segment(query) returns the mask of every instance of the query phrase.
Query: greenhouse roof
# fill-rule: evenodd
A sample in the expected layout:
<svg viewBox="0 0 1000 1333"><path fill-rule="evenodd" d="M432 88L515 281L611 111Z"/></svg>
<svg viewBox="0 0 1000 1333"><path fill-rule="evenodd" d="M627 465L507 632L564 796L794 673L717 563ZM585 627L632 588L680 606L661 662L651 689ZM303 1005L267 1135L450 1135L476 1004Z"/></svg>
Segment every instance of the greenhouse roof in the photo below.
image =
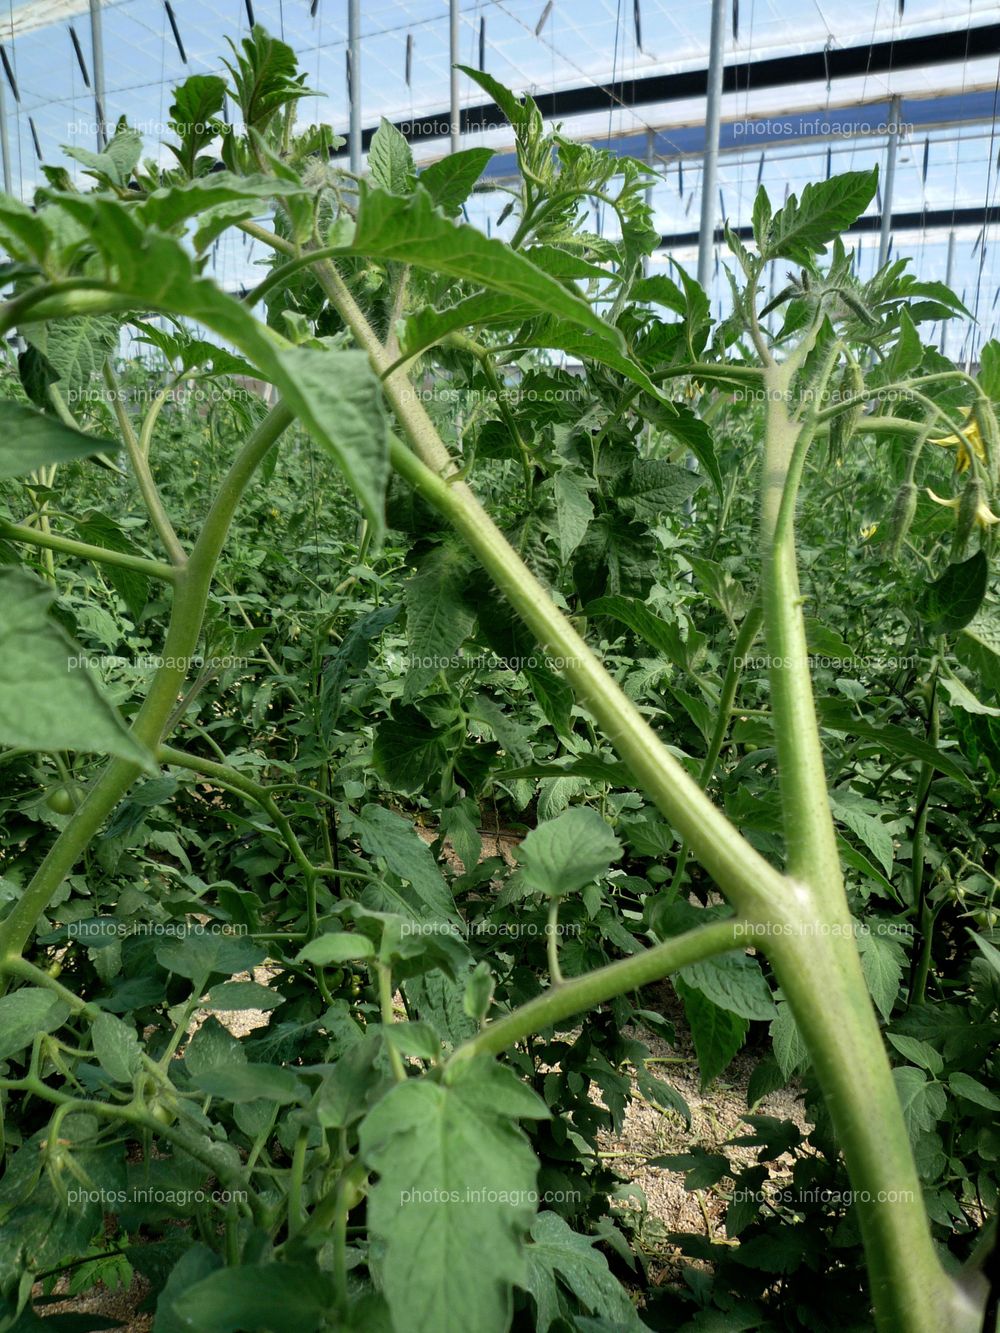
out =
<svg viewBox="0 0 1000 1333"><path fill-rule="evenodd" d="M970 0L962 6L910 0L728 0L718 216L744 226L759 182L778 198L832 172L884 162L894 97L899 97L900 155L892 212L897 245L904 235L923 277L945 278L951 232L952 284L980 309L984 335L995 312L998 277L990 238L998 204L995 129L1000 56L1000 31L994 0ZM689 256L697 226L710 17L710 0L680 5L654 0L460 0L461 61L538 100L544 113L563 124L566 134L650 160L660 174L651 196L657 225L675 256ZM296 48L314 95L304 100L300 115L347 132L347 0L116 0L101 4L104 56L104 120L113 123L121 114L144 133L150 156L163 152L173 85L192 72L222 72L227 43L247 36L251 17ZM27 198L39 179L38 160L59 161L61 144L94 148L96 133L89 0L32 0L0 13L12 189ZM361 19L361 105L367 140L384 115L410 136L419 163L448 151L449 11L447 0L364 0ZM466 144L486 143L497 151L484 180L495 187L513 172L512 135L475 82L461 76ZM233 288L254 281L257 254L247 238L227 238L214 257L219 278ZM470 219L492 228L504 199L487 189L469 204ZM859 236L863 264L876 262L877 237ZM869 227L881 212L881 197L869 209ZM613 229L613 219L595 215L595 225Z"/></svg>

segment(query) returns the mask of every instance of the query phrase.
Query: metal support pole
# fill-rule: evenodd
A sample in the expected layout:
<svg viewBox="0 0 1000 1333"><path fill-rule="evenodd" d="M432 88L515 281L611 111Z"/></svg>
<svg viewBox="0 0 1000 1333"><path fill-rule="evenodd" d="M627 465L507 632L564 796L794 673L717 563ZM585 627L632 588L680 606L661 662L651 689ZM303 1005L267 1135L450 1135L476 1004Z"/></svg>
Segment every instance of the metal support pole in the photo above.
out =
<svg viewBox="0 0 1000 1333"><path fill-rule="evenodd" d="M360 27L361 23L360 0L348 0L348 52L350 79L349 150L351 172L360 175L362 168L361 82Z"/></svg>
<svg viewBox="0 0 1000 1333"><path fill-rule="evenodd" d="M460 59L460 21L459 0L449 0L449 11L450 27L449 38L450 60L450 127L451 149L453 153L458 152L461 145L459 74L457 66Z"/></svg>
<svg viewBox="0 0 1000 1333"><path fill-rule="evenodd" d="M945 285L950 289L953 275L955 244L955 230L949 231L946 265ZM947 341L948 320L942 320L942 325L940 341L940 351L944 355Z"/></svg>
<svg viewBox="0 0 1000 1333"><path fill-rule="evenodd" d="M3 185L4 191L8 196L12 194L12 180L8 126L6 103L6 92L0 85L0 156L2 160Z"/></svg>
<svg viewBox="0 0 1000 1333"><path fill-rule="evenodd" d="M885 177L882 192L882 215L880 233L878 268L881 269L887 263L891 234L891 216L900 128L901 103L898 94L890 100L890 131L887 144L886 155Z"/></svg>
<svg viewBox="0 0 1000 1333"><path fill-rule="evenodd" d="M712 257L714 245L715 219L714 213L718 190L718 162L724 56L726 9L725 0L712 0L709 61L705 129L705 144L702 179L701 207L697 277L700 285L707 291L712 280Z"/></svg>
<svg viewBox="0 0 1000 1333"><path fill-rule="evenodd" d="M646 165L652 168L655 163L655 133L651 128L646 134L646 153L645 157ZM645 205L652 213L654 197L654 181L650 175L647 179L645 194ZM650 256L646 255L643 259L643 270L644 276L648 276L650 268Z"/></svg>
<svg viewBox="0 0 1000 1333"><path fill-rule="evenodd" d="M101 7L101 0L89 0L92 52L92 66L94 95L97 151L101 152L107 143L105 112L105 78Z"/></svg>

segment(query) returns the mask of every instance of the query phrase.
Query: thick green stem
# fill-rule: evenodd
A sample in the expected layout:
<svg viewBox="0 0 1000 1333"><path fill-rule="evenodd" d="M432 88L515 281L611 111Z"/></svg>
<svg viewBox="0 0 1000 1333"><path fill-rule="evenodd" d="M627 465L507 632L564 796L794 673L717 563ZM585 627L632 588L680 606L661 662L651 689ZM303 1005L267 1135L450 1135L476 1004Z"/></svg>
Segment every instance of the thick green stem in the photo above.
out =
<svg viewBox="0 0 1000 1333"><path fill-rule="evenodd" d="M789 891L785 879L740 835L664 745L633 704L629 701L579 634L555 606L545 589L515 554L464 483L450 484L434 473L399 441L391 442L392 465L451 520L514 607L534 633L555 665L560 668L631 770L639 786L646 790L740 912L764 919L779 911Z"/></svg>
<svg viewBox="0 0 1000 1333"><path fill-rule="evenodd" d="M914 1164L902 1110L852 933L837 933L837 924L818 919L811 892L803 895L798 921L791 915L780 932L759 941L768 954L808 1049L847 1165L864 1242L876 1325L880 1333L979 1333L981 1314L942 1269L931 1237L920 1180Z"/></svg>
<svg viewBox="0 0 1000 1333"><path fill-rule="evenodd" d="M764 623L781 790L788 874L822 894L825 904L842 917L846 912L835 832L828 801L822 751L812 691L809 656L795 554L794 508L807 445L816 422L796 423L790 410L789 366L772 364L767 373L768 403L761 518Z"/></svg>
<svg viewBox="0 0 1000 1333"><path fill-rule="evenodd" d="M488 1024L476 1035L458 1047L448 1061L449 1065L484 1054L498 1054L530 1036L611 999L661 979L689 964L745 946L748 935L748 923L736 917L701 927L552 987L506 1016Z"/></svg>
<svg viewBox="0 0 1000 1333"><path fill-rule="evenodd" d="M839 862L814 702L795 551L794 514L800 477L816 421L815 411L796 422L790 412L792 367L787 363L767 369L768 406L761 516L764 622L778 754L788 870L795 896L777 934L762 940L809 1050L854 1184L878 1328L886 1332L927 1333L946 1327L971 1327L958 1307L961 1298L936 1257L902 1110L856 947Z"/></svg>
<svg viewBox="0 0 1000 1333"><path fill-rule="evenodd" d="M104 366L104 379L113 397L114 409L139 489L153 525L172 563L177 566L183 566L188 558L176 534L164 507L147 459L136 436L121 396L121 390L110 364Z"/></svg>
<svg viewBox="0 0 1000 1333"><path fill-rule="evenodd" d="M255 470L293 418L290 410L280 403L266 417L237 456L221 486L186 565L177 573L173 606L163 652L163 661L131 726L132 735L144 747L154 752L186 678L189 663L196 650L214 571L238 503ZM11 912L0 924L0 958L20 954L49 902L121 797L141 772L139 765L123 759L113 759L56 840Z"/></svg>
<svg viewBox="0 0 1000 1333"><path fill-rule="evenodd" d="M95 546L47 531L30 528L0 519L0 536L94 562L133 570L169 582L174 582L177 574L176 566L130 554Z"/></svg>

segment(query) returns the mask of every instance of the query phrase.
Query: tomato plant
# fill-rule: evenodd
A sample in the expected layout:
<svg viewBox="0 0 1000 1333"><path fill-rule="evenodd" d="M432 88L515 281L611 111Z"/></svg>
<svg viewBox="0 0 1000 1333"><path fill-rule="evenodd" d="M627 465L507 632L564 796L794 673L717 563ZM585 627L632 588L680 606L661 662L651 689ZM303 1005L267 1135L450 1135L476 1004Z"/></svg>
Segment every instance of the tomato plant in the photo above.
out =
<svg viewBox="0 0 1000 1333"><path fill-rule="evenodd" d="M967 313L953 293L894 262L862 282L840 237L874 197L875 173L854 172L808 187L777 211L758 193L751 246L727 231L733 308L720 323L684 268L643 275L657 240L645 201L646 167L546 132L536 106L469 70L514 126L520 172L501 240L458 221L490 150L461 151L417 173L403 137L384 123L360 180L331 163L332 131L294 125L304 85L290 50L256 27L229 69L243 128L223 121L224 80L193 75L175 92L176 168L141 162L141 138L123 122L102 154L78 153L93 189L50 167L32 207L0 199L0 239L8 255L3 326L25 340L4 381L0 736L6 773L0 1023L8 1170L1 1185L4 1325L32 1327L31 1284L88 1258L109 1214L128 1238L123 1261L150 1277L158 1325L201 1329L797 1328L976 1329L989 1325L997 1180L995 1027L1000 975L995 938L998 644L993 585L1000 349L988 343L973 377L922 340L921 324ZM642 1034L674 1035L642 990L670 976L707 1086L747 1042L760 1053L749 1101L799 1078L812 1129L752 1117L753 1164L699 1148L660 1161L695 1189L731 1180L726 1244L678 1238L696 1261L682 1286L647 1283L599 1146L633 1092L690 1121L682 1094L651 1072ZM243 300L203 276L204 254L228 227L262 241L273 261ZM793 1157L793 1190L768 1203L768 1162ZM586 230L586 204L598 199L617 217L615 239ZM271 1017L239 1034L218 1017L242 1010ZM153 349L122 366L124 327ZM766 274L790 265L786 286L765 305Z"/></svg>

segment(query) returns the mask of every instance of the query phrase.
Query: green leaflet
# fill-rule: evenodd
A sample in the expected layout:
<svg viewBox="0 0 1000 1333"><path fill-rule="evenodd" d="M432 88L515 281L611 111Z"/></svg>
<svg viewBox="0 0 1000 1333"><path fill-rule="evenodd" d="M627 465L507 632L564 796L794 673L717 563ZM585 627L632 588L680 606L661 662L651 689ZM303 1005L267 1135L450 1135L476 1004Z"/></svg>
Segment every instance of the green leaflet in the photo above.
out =
<svg viewBox="0 0 1000 1333"><path fill-rule="evenodd" d="M48 614L56 594L50 586L21 568L0 568L0 744L42 751L75 750L83 752L114 755L152 770L151 757L130 734L113 707L103 696L78 644Z"/></svg>
<svg viewBox="0 0 1000 1333"><path fill-rule="evenodd" d="M697 989L721 1008L750 1020L769 1021L775 1017L775 1006L771 993L758 962L745 953L734 952L683 967L677 974L687 988Z"/></svg>
<svg viewBox="0 0 1000 1333"><path fill-rule="evenodd" d="M173 1309L184 1327L199 1333L234 1333L248 1327L280 1328L283 1333L313 1333L322 1325L335 1299L331 1277L312 1266L289 1264L267 1263L219 1269L191 1285L173 1300Z"/></svg>
<svg viewBox="0 0 1000 1333"><path fill-rule="evenodd" d="M27 987L0 998L0 1060L6 1060L18 1054L30 1045L37 1034L50 1032L61 1026L70 1014L69 1006L57 996L40 988Z"/></svg>
<svg viewBox="0 0 1000 1333"><path fill-rule="evenodd" d="M382 189L392 194L407 195L415 183L415 171L412 153L406 139L384 116L370 143L368 155L368 168L372 178Z"/></svg>
<svg viewBox="0 0 1000 1333"><path fill-rule="evenodd" d="M554 1212L541 1212L531 1229L531 1245L527 1247L528 1269L528 1289L535 1300L537 1333L546 1333L566 1309L563 1288L573 1294L591 1314L602 1318L624 1333L645 1328L622 1285L611 1272L603 1254L595 1248L595 1238L575 1233L564 1219Z"/></svg>
<svg viewBox="0 0 1000 1333"><path fill-rule="evenodd" d="M456 225L437 207L426 190L418 187L410 198L401 198L382 190L367 190L360 201L356 231L345 252L418 266L489 287L516 298L536 309L589 329L606 343L615 339L604 322L584 299L498 240L487 237L470 226Z"/></svg>
<svg viewBox="0 0 1000 1333"><path fill-rule="evenodd" d="M411 701L420 696L432 680L453 661L475 622L475 612L463 595L469 569L467 557L457 544L446 542L434 547L424 558L417 572L407 581L404 592L410 659L403 690L403 700Z"/></svg>
<svg viewBox="0 0 1000 1333"><path fill-rule="evenodd" d="M628 627L663 656L683 670L688 670L697 665L705 650L705 636L693 628L689 629L687 638L683 637L678 627L665 621L640 600L619 595L600 597L586 607L588 616L610 616Z"/></svg>
<svg viewBox="0 0 1000 1333"><path fill-rule="evenodd" d="M706 1087L722 1073L742 1046L749 1029L749 1020L716 1004L699 990L689 986L678 976L674 980L674 985L683 1003L698 1061L702 1089Z"/></svg>
<svg viewBox="0 0 1000 1333"><path fill-rule="evenodd" d="M115 452L120 446L112 440L89 435L66 425L61 421L20 403L0 400L0 477L23 477L47 465L73 462L100 453Z"/></svg>
<svg viewBox="0 0 1000 1333"><path fill-rule="evenodd" d="M297 348L275 352L274 359L285 400L321 446L337 462L357 495L378 539L384 527L384 498L389 476L388 450L389 444L388 426L381 389L364 352L347 350L335 353L311 348Z"/></svg>
<svg viewBox="0 0 1000 1333"><path fill-rule="evenodd" d="M101 1012L95 1019L91 1029L94 1052L106 1073L117 1082L129 1083L141 1067L141 1050L136 1032L132 1025L107 1012Z"/></svg>
<svg viewBox="0 0 1000 1333"><path fill-rule="evenodd" d="M595 879L607 873L611 863L621 855L622 847L608 825L597 812L587 807L578 806L565 811L556 818L533 829L522 842L518 854L526 882L535 890L556 898L574 894Z"/></svg>
<svg viewBox="0 0 1000 1333"><path fill-rule="evenodd" d="M988 583L988 566L985 554L981 549L965 561L950 563L940 578L925 587L921 608L932 634L948 633L963 629L974 619L985 597Z"/></svg>
<svg viewBox="0 0 1000 1333"><path fill-rule="evenodd" d="M350 822L368 855L382 857L391 871L411 884L418 901L413 912L417 916L431 916L437 919L456 921L458 917L454 902L428 847L420 838L411 822L384 807L370 804L363 807L358 816Z"/></svg>
<svg viewBox="0 0 1000 1333"><path fill-rule="evenodd" d="M94 376L100 374L107 359L117 349L121 321L113 316L76 316L45 325L29 325L24 333L27 342L42 353L57 375L59 391L64 395L72 395L86 387ZM71 397L70 407L76 406ZM109 444L106 448L117 448Z"/></svg>
<svg viewBox="0 0 1000 1333"><path fill-rule="evenodd" d="M361 1156L378 1177L369 1197L369 1224L386 1246L379 1266L396 1333L467 1333L473 1310L476 1333L506 1333L512 1313L512 1285L525 1286L527 1275L524 1239L536 1210L536 1159L515 1121L518 1117L547 1118L548 1112L541 1100L508 1069L485 1059L460 1067L450 1085L411 1080L396 1085L370 1112L360 1127Z"/></svg>
<svg viewBox="0 0 1000 1333"><path fill-rule="evenodd" d="M419 177L420 184L429 193L435 204L449 216L456 215L471 193L474 186L489 160L495 155L495 150L487 148L472 148L453 153L431 164L422 170Z"/></svg>
<svg viewBox="0 0 1000 1333"><path fill-rule="evenodd" d="M450 757L447 733L437 728L412 704L395 704L388 717L378 725L373 748L373 762L377 770L392 790L407 795L416 794L441 774Z"/></svg>
<svg viewBox="0 0 1000 1333"><path fill-rule="evenodd" d="M786 205L767 221L766 211L759 202L755 207L755 227L759 226L763 234L757 239L767 260L787 259L806 264L811 263L814 254L821 253L834 237L858 218L875 195L878 175L877 168L868 171L843 173L826 181L807 185L802 192L801 198L791 194Z"/></svg>

